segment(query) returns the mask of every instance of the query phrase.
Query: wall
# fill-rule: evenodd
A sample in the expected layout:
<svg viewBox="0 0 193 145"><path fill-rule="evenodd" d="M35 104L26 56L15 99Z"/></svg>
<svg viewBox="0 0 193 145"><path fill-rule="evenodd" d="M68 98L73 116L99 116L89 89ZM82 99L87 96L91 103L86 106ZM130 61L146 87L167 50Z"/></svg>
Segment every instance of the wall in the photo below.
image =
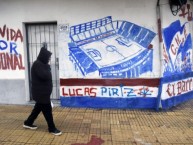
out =
<svg viewBox="0 0 193 145"><path fill-rule="evenodd" d="M140 0L133 2L135 1L123 1L123 0L119 2L113 1L108 2L110 1L103 2L105 1L100 1L88 2L89 8L85 9L84 7L85 7L83 3L82 2L78 3L78 8L74 8L70 3L70 7L72 6L72 9L70 11L70 17L71 17L68 21L68 17L67 15L63 21L64 22L59 22L59 27L62 26L66 26L68 27L66 31L64 30L66 32L59 32L60 37L59 44L60 49L61 53L60 58L60 71L61 69L60 77L63 78L89 78L87 77L94 78L101 78L101 76L97 76L97 74L84 76L80 72L74 71L73 72L73 67L72 62L69 61L69 56L68 58L69 53L67 48L69 47L68 44L69 42L73 41L70 37L70 27L83 24L88 22L88 23L92 21L99 21L104 18L110 16L112 21L114 22L121 21L127 21L137 25L138 27L145 28L150 31L154 33L155 33L154 39L152 41L153 50L153 54L154 58L150 58L154 60L151 65L152 71L150 71L139 76L142 77L151 77L155 78L160 76L160 63L159 59L154 59L157 54L159 54L159 52L156 32L157 34L156 15L156 3L155 1L149 2L150 1L145 1L141 2ZM77 17L76 16L78 12L79 18L75 19L71 19L75 17ZM110 63L112 59L111 56L108 57ZM126 57L130 56L132 54L128 54ZM144 12L145 10L146 14L144 16ZM129 53L126 50L125 53ZM121 25L121 22L118 24ZM95 45L99 45L101 44L97 44ZM94 7L91 6L94 5ZM76 9L76 11L73 10Z"/></svg>
<svg viewBox="0 0 193 145"><path fill-rule="evenodd" d="M21 104L26 103L29 99L27 60L26 40L25 35L25 30L24 23L33 22L42 22L57 21L58 26L65 25L69 28L72 26L87 22L97 20L111 15L113 21L128 21L153 32L156 33L157 29L156 23L155 4L153 0L149 4L149 0L146 0L142 2L139 0L134 1L122 0L118 2L115 0L108 1L100 0L95 1L85 0L80 1L72 0L60 1L62 0L50 1L41 0L39 1L27 1L23 0L13 1L15 0L5 1L1 0L0 8L3 13L0 14L1 16L0 27L1 33L0 37L1 43L1 63L2 65L4 60L9 61L6 68L1 67L0 76L0 83L3 87L1 88L0 103L6 103L10 104L15 103ZM61 78L83 78L85 79L90 76L82 76L73 69L73 65L68 59L68 47L67 43L70 41L69 36L69 30L68 35L64 35L64 38L58 38L61 39L65 39L63 44L59 39L59 44L61 53L60 64L60 72ZM160 73L159 68L159 60L155 59L155 61L151 62L158 65L151 64L157 67L150 67L151 71L139 76L142 77L159 77ZM150 59L154 59L159 51L156 45L156 35L155 38L152 43L153 43L153 53ZM95 78L95 75L91 75L90 78ZM146 14L142 15L145 10Z"/></svg>
<svg viewBox="0 0 193 145"><path fill-rule="evenodd" d="M0 14L1 18L0 25L0 52L1 56L0 61L0 84L1 86L0 103L16 104L24 104L29 101L28 72L25 30L25 23L36 22L48 22L57 21L58 27L58 35L60 86L61 103L63 106L107 108L154 108L162 101L164 90L159 91L160 77L166 78L170 73L164 62L169 54L165 55L163 47L169 41L166 36L160 35L167 41L159 41L158 28L157 22L158 18L156 6L157 1L153 0L122 0L118 1L114 0L83 0L79 1L75 0L54 0L56 1L37 0L31 1L27 0L13 0L5 1L1 0L0 8L3 13ZM167 0L160 0L161 20L161 34L163 34L172 23L177 22L181 25L187 24L183 31L187 30L187 34L192 33L192 26L191 21L187 21L187 15L175 17L171 14ZM190 49L182 52L191 52L191 57L187 60L192 63L192 45ZM173 62L175 57L171 56L168 62ZM6 60L7 65L6 67L1 64ZM191 73L190 68L187 67L186 72ZM187 37L189 43L192 41ZM190 78L184 76L183 79ZM158 97L160 101L157 102Z"/></svg>
<svg viewBox="0 0 193 145"><path fill-rule="evenodd" d="M193 53L192 46L192 19L193 21L192 12L192 5L189 0L177 13L175 12L172 13L168 4L167 1L163 1L160 5L161 14L162 18L162 40L160 41L162 53L161 59L162 58L161 64L162 68L162 74L160 91L161 93L160 97L161 103L163 108L169 108L183 102L193 98L192 91L193 91L192 72L193 68L192 66L193 58L192 51Z"/></svg>
<svg viewBox="0 0 193 145"><path fill-rule="evenodd" d="M12 23L6 23L6 21L1 20L0 29L0 87L1 85L0 92L1 92L0 96L1 100L0 103L9 104L13 104L11 103L18 104L22 104L26 103L25 86L25 70L26 70L24 58L23 41L23 34L22 29L21 29L22 23L20 24L21 26L19 27L18 27ZM9 17L6 17L9 19L10 15Z"/></svg>
<svg viewBox="0 0 193 145"><path fill-rule="evenodd" d="M60 82L61 106L78 107L109 108L155 108L157 103L158 89L160 73L160 57L158 37L157 32L156 1L113 1L109 2L95 1L93 8L91 3L90 6L92 9L88 8L83 11L79 11L85 8L80 2L79 8L76 9L81 19L73 19L72 23L65 22L59 25L59 34ZM139 80L135 78L141 78Z"/></svg>

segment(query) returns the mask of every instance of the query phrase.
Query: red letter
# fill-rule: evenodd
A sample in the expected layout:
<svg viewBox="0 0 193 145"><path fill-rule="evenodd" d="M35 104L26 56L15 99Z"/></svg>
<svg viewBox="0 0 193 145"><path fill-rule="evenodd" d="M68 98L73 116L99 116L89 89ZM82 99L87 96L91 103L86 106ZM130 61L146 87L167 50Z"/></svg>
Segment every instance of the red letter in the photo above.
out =
<svg viewBox="0 0 193 145"><path fill-rule="evenodd" d="M2 38L4 38L6 29L6 25L3 26L3 32L1 28L0 29L0 34Z"/></svg>
<svg viewBox="0 0 193 145"><path fill-rule="evenodd" d="M15 36L16 36L16 32L12 29L10 29L10 33L11 39L10 37L11 41L14 40Z"/></svg>
<svg viewBox="0 0 193 145"><path fill-rule="evenodd" d="M171 44L171 50L174 55L176 55L176 49L175 49L173 44Z"/></svg>
<svg viewBox="0 0 193 145"><path fill-rule="evenodd" d="M168 84L166 92L167 92L170 97L172 96L172 92L171 94L170 89L171 84Z"/></svg>
<svg viewBox="0 0 193 145"><path fill-rule="evenodd" d="M15 40L16 42L18 38L20 38L22 43L23 41L23 37L21 32L18 28L18 30L16 34Z"/></svg>
<svg viewBox="0 0 193 145"><path fill-rule="evenodd" d="M186 26L185 28L184 26L184 32L185 40L187 37Z"/></svg>
<svg viewBox="0 0 193 145"><path fill-rule="evenodd" d="M9 41L9 29L7 27L7 41Z"/></svg>
<svg viewBox="0 0 193 145"><path fill-rule="evenodd" d="M178 46L179 46L181 42L178 35L177 36L175 39L176 42Z"/></svg>
<svg viewBox="0 0 193 145"><path fill-rule="evenodd" d="M178 88L178 94L176 95L180 95L181 93L181 82L178 82L177 85L178 85L177 90Z"/></svg>
<svg viewBox="0 0 193 145"><path fill-rule="evenodd" d="M78 92L83 90L81 88L77 88L79 89L76 89L76 95L79 96L83 96L83 94Z"/></svg>
<svg viewBox="0 0 193 145"><path fill-rule="evenodd" d="M22 57L20 53L19 56L19 63L20 61L19 65L20 63L19 68L20 70L24 70L25 68L23 65L22 61Z"/></svg>
<svg viewBox="0 0 193 145"><path fill-rule="evenodd" d="M62 88L62 95L65 96L69 96L69 94L65 93L65 88Z"/></svg>
<svg viewBox="0 0 193 145"><path fill-rule="evenodd" d="M76 94L75 93L75 89L71 88L73 89L69 88L68 91L69 89L69 96L75 96ZM72 93L71 91L72 89Z"/></svg>
<svg viewBox="0 0 193 145"><path fill-rule="evenodd" d="M14 70L12 69L14 68L13 61L13 55L11 54L6 53L7 61L7 65L8 69Z"/></svg>
<svg viewBox="0 0 193 145"><path fill-rule="evenodd" d="M14 64L13 62L14 66L13 64L14 67L13 68L14 70L17 69L17 65L19 69L19 63L17 55L14 55Z"/></svg>
<svg viewBox="0 0 193 145"><path fill-rule="evenodd" d="M90 91L90 96L92 97L96 97L96 92L97 88L91 88Z"/></svg>

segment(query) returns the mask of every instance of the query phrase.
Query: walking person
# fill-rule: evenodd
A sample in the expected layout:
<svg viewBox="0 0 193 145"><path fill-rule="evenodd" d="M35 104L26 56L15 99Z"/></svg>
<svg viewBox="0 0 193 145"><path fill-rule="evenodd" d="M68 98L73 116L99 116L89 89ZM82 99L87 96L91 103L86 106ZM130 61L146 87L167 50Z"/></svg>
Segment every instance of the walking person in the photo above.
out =
<svg viewBox="0 0 193 145"><path fill-rule="evenodd" d="M42 47L40 51L36 61L33 64L31 69L32 85L32 95L35 102L36 102L34 107L31 113L28 118L24 121L23 127L25 128L32 129L37 129L37 126L33 125L34 122L40 113L41 112L42 112L47 123L49 132L55 135L60 135L63 133L62 132L58 130L55 126L53 119L51 102L50 97L53 87L52 80L51 69L49 63L52 53L49 51L44 47Z"/></svg>

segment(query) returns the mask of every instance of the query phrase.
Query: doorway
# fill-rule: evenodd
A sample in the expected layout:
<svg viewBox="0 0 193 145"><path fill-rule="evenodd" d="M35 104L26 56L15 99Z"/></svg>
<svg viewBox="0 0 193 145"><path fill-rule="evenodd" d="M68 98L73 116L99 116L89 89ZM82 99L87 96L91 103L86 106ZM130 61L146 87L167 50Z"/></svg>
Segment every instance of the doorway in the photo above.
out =
<svg viewBox="0 0 193 145"><path fill-rule="evenodd" d="M31 67L34 61L36 60L40 50L44 43L45 44L46 42L47 46L47 49L52 52L51 63L50 62L52 74L53 88L53 90L51 95L51 99L54 100L59 100L59 62L58 55L59 57L58 51L58 47L57 28L57 23L55 22L51 22L53 23L27 23L26 26L27 47L28 63L29 81L29 85L30 91L31 92ZM30 93L30 100L33 100L31 93Z"/></svg>

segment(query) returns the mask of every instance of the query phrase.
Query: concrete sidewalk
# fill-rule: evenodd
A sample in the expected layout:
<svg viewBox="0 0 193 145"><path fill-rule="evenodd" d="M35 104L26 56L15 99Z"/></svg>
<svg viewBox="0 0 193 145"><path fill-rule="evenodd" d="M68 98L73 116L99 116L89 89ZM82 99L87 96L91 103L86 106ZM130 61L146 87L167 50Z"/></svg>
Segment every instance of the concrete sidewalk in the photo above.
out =
<svg viewBox="0 0 193 145"><path fill-rule="evenodd" d="M60 136L55 136L47 132L47 125L41 113L35 123L39 128L36 130L24 129L22 126L24 121L28 116L34 106L4 105L0 105L0 145L193 145L193 100L190 101L173 108L168 111L163 111L157 112L153 110L115 110L106 109L100 110L94 109L70 108L54 107L53 113L56 126L64 133Z"/></svg>

